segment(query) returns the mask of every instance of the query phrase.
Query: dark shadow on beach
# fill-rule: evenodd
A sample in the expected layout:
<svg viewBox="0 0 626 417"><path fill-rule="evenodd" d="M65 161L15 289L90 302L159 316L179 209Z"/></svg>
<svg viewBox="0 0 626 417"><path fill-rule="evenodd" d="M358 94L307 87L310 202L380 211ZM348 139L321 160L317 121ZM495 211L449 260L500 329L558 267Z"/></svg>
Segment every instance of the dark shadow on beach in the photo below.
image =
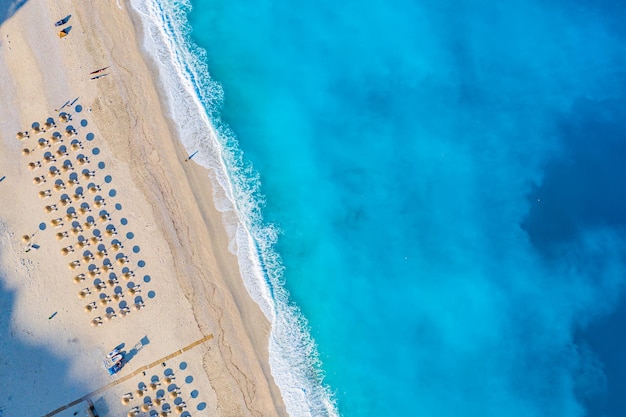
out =
<svg viewBox="0 0 626 417"><path fill-rule="evenodd" d="M130 362L144 347L150 343L150 341L147 336L145 336L127 352L123 352L123 356L126 363Z"/></svg>
<svg viewBox="0 0 626 417"><path fill-rule="evenodd" d="M15 293L5 288L3 281L0 276L0 305L2 309L0 313L0 336L2 340L0 344L0 378L3 394L0 398L0 415L10 416L27 415L42 415L51 411L48 407L56 408L85 394L84 388L74 383L68 375L70 367L69 362L52 354L45 347L32 345L22 340L29 338L28 331L20 331L15 328L12 317L15 306ZM68 352L72 350L75 340L69 339L60 341L66 344ZM10 381L19 381L13 385Z"/></svg>
<svg viewBox="0 0 626 417"><path fill-rule="evenodd" d="M17 10L25 4L27 0L0 0L0 24L4 23L7 20L13 16ZM2 42L6 41L3 38Z"/></svg>

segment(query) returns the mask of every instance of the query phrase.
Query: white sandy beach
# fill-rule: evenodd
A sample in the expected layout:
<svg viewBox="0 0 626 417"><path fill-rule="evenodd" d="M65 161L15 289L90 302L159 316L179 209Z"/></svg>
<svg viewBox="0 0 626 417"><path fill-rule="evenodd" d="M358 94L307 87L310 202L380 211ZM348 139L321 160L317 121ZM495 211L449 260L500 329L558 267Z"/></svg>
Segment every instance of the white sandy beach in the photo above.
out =
<svg viewBox="0 0 626 417"><path fill-rule="evenodd" d="M268 365L269 322L245 290L235 256L228 251L229 240L219 212L215 209L207 170L185 160L187 154L177 141L176 130L160 101L154 72L138 49L140 32L125 3L29 0L0 27L0 178L6 176L0 184L0 333L0 377L4 392L0 399L0 416L44 416L71 403L56 416L84 415L89 399L100 416L125 416L133 407L151 403L145 416L180 406L184 416L286 416L285 407ZM110 377L102 364L107 352L120 345L129 360L118 374ZM63 207L60 202L62 194L73 195L77 190L68 183L71 173L77 173L85 194ZM70 14L71 32L59 39L54 22ZM69 219L64 216L71 206L77 211L84 202L91 211ZM43 125L51 117L56 125L39 134L31 129L35 121ZM161 359L203 338L207 340L161 363ZM89 72L107 66L106 77L91 81ZM136 390L158 379L158 386L139 397ZM55 109L78 98L63 109L72 119L64 123ZM78 221L84 229L77 234L71 233L72 221ZM97 240L79 249L79 236ZM121 397L133 391L133 401L123 406ZM16 138L16 131L28 131L30 136L20 141ZM103 233L112 224L118 233L111 237ZM52 133L61 132L63 141L52 143ZM118 283L106 283L109 273L116 273ZM106 209L111 218L103 222L97 217ZM71 140L78 140L83 149L71 150ZM75 127L75 136L65 136L67 125ZM122 266L115 258L122 252L128 262ZM113 270L104 272L105 259L111 260ZM85 155L90 161L79 166L78 155ZM87 249L95 256L93 260L82 260ZM88 229L84 224L91 215L96 223ZM67 265L76 259L81 264L73 271ZM54 178L48 174L52 166L61 170ZM47 181L35 186L33 178L43 176ZM57 159L46 164L45 153L49 152ZM90 277L87 270L98 266L98 275ZM75 284L74 276L85 273L85 280ZM42 149L36 144L41 137L49 141ZM75 170L60 169L68 159ZM99 195L106 204L98 208L94 203ZM98 245L104 245L107 252L97 257ZM125 279L122 275L124 267L135 275ZM107 286L99 292L95 286L100 279ZM55 181L62 180L64 189L54 190ZM124 247L114 250L113 239L118 239ZM94 173L89 180L81 175L85 169ZM91 293L82 298L77 294L86 287ZM84 307L93 302L97 308L87 313ZM103 324L94 327L90 323L99 316ZM90 182L100 188L93 193L87 189ZM57 210L47 214L43 208L55 205ZM107 321L107 307L117 316ZM67 147L67 155L55 153L63 146ZM117 380L122 382L90 395ZM55 227L51 221L60 217L62 224ZM67 232L67 236L59 241L55 234ZM112 297L105 306L98 298ZM166 383L165 378L173 373L175 379ZM40 199L39 191L51 195ZM122 317L125 305L130 313Z"/></svg>

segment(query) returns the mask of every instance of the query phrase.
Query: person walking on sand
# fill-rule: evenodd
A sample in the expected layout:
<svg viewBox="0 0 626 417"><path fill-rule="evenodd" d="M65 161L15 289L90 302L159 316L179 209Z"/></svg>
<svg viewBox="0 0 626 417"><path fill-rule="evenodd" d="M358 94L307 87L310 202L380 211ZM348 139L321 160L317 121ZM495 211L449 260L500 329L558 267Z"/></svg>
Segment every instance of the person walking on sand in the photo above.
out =
<svg viewBox="0 0 626 417"><path fill-rule="evenodd" d="M192 159L198 152L199 151L196 151L193 153L185 159L185 163L186 162Z"/></svg>

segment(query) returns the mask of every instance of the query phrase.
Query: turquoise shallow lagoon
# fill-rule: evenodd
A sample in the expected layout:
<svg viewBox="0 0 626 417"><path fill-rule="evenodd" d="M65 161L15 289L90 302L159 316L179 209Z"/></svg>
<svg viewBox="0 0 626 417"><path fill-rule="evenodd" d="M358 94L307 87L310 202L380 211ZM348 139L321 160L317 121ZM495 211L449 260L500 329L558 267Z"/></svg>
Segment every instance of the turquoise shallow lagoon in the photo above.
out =
<svg viewBox="0 0 626 417"><path fill-rule="evenodd" d="M300 338L293 344L278 331L273 353L287 358L298 378L287 378L281 369L279 381L303 392L299 399L288 398L298 415L389 416L619 416L626 411L623 351L626 341L617 333L626 309L621 304L626 275L624 197L626 138L624 10L618 2L552 1L374 1L194 0L189 15L190 39L207 53L195 50L196 61L185 61L208 115L240 160L231 163L230 178L241 177L239 197L263 203L250 223L265 270L265 283L274 291L284 286L297 310L275 301L274 313L302 314L298 325L311 333L315 346ZM192 69L204 63L211 80ZM320 361L302 361L295 350Z"/></svg>

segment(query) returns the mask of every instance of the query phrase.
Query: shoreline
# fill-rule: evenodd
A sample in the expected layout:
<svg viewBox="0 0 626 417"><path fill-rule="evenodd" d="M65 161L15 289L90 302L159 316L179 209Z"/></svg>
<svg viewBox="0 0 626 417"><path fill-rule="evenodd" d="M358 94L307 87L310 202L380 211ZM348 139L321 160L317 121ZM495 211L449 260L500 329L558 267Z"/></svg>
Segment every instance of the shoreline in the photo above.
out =
<svg viewBox="0 0 626 417"><path fill-rule="evenodd" d="M287 415L278 389L274 383L268 363L269 323L243 285L236 258L228 251L229 239L220 213L215 207L208 171L195 164L181 162L187 154L176 137L176 126L163 109L163 97L158 96L157 68L151 67L140 46L137 18L131 10L121 10L115 5L66 2L50 6L31 0L1 27L13 37L16 24L11 27L12 20L28 21L25 10L40 7L36 11L44 14L55 8L59 15L71 10L74 29L62 42L58 55L65 55L61 78L69 79L67 89L75 87L85 107L93 110L90 115L101 134L103 160L121 174L127 173L124 184L116 183L120 191L135 188L143 197L127 196L122 205L129 208L138 222L143 213L150 214L143 229L151 236L162 236L163 242L143 241L143 247L158 247L152 258L162 276L176 271L176 286L187 301L194 321L187 334L215 334L215 343L202 352L200 362L214 394L217 415ZM20 101L20 127L48 115L61 89L48 86L39 66L38 74L46 91L47 104ZM72 73L78 68L84 71L104 56L114 65L110 75L94 86ZM113 339L112 329L74 329L85 341L85 350L101 343L103 339ZM16 141L2 124L3 153L15 155ZM21 73L15 81L17 93L28 91L28 76ZM18 189L32 187L21 161ZM17 62L23 62L22 58L13 59L3 46L4 61L17 73ZM171 264L160 265L159 253L171 252ZM169 327L185 334L180 324L188 319L183 315ZM9 229L20 229L15 217L6 219ZM37 50L45 50L45 45L31 46L32 60L36 61ZM55 341L39 342L55 348ZM121 327L123 323L117 322L106 327ZM17 246L14 242L12 250L19 258ZM35 263L33 270L38 273L42 267ZM68 316L85 314L69 311ZM170 338L166 335L160 335L162 342ZM26 42L34 39L25 33ZM22 232L15 230L13 239ZM52 36L50 42L59 41Z"/></svg>

